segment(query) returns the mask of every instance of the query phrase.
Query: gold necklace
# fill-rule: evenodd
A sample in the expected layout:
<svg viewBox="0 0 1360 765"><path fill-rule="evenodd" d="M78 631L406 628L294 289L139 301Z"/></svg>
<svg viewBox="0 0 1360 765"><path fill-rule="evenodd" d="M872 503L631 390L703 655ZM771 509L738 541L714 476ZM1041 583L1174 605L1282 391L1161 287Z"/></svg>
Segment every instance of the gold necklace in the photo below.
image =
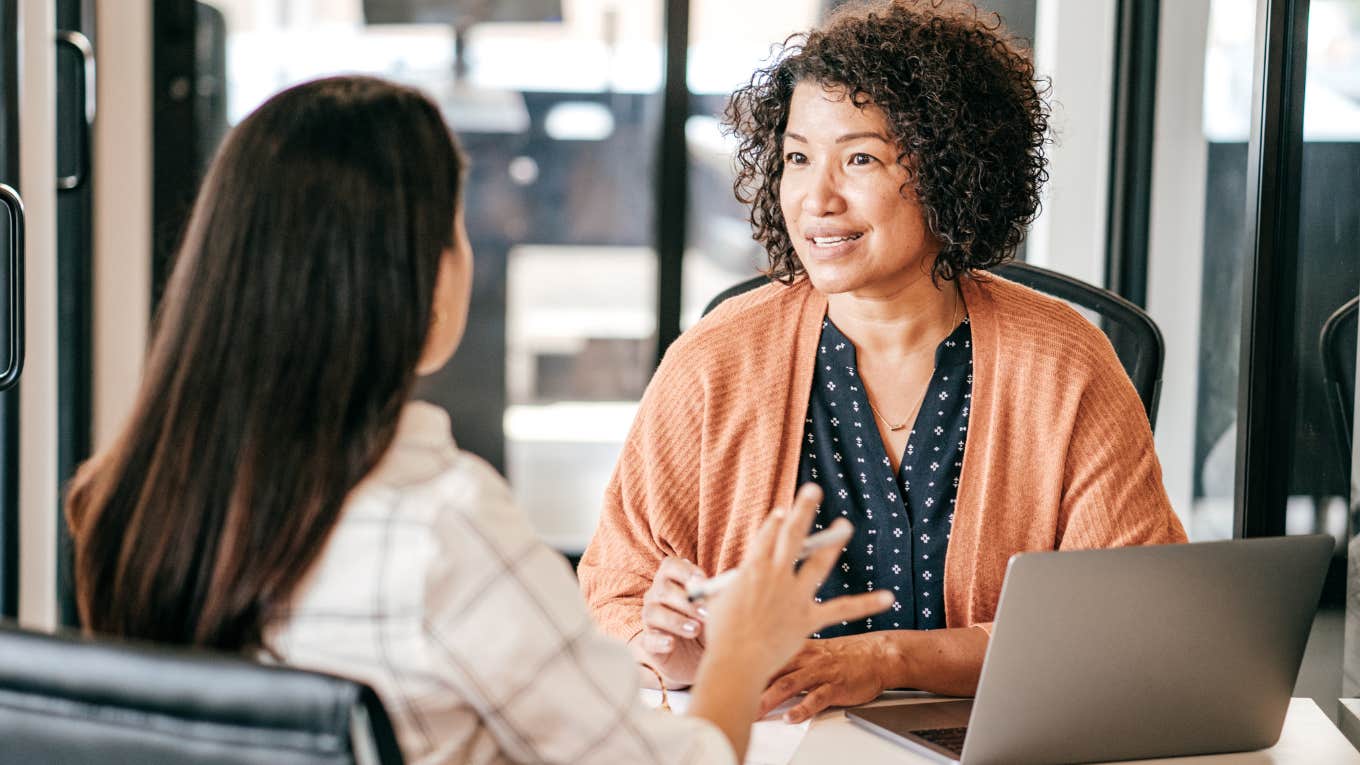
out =
<svg viewBox="0 0 1360 765"><path fill-rule="evenodd" d="M895 425L886 419L877 409L869 396L867 386L865 386L865 398L873 415L892 432L898 432L906 428L915 418L924 402L925 390L909 415L900 423ZM958 314L961 303L961 297L956 291L956 298L949 328L945 336L940 342L949 336L958 325L959 318ZM929 381L926 386L928 391Z"/></svg>
<svg viewBox="0 0 1360 765"><path fill-rule="evenodd" d="M880 414L869 399L866 391L866 401L868 401L871 412L892 432L897 432L903 430L914 418L919 411L924 399L924 393L923 395L906 419L899 424L894 425Z"/></svg>

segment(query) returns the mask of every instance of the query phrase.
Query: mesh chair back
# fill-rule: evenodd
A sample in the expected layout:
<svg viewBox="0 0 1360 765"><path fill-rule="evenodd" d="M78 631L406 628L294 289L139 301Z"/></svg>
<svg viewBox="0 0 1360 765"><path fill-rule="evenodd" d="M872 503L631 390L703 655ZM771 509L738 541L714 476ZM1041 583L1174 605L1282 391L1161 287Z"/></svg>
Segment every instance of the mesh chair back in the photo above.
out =
<svg viewBox="0 0 1360 765"><path fill-rule="evenodd" d="M1158 326L1144 310L1115 293L1060 273L1022 262L1009 262L994 269L994 273L1085 310L1088 316L1107 336L1143 404L1151 426L1155 427L1161 388L1164 357L1164 341Z"/></svg>
<svg viewBox="0 0 1360 765"><path fill-rule="evenodd" d="M0 626L0 764L48 762L75 765L102 763L243 765L250 764L301 765L400 764L402 760L389 719L372 689L350 680L197 651L60 637Z"/></svg>
<svg viewBox="0 0 1360 765"><path fill-rule="evenodd" d="M1156 324L1144 310L1114 293L1059 273L1023 262L1009 262L992 270L998 275L1074 305L1106 334L1143 404L1151 426L1155 428L1157 409L1160 395L1164 354L1164 341ZM758 276L740 283L718 294L705 309L705 315L724 300L764 285L770 281L766 276Z"/></svg>
<svg viewBox="0 0 1360 765"><path fill-rule="evenodd" d="M1345 303L1325 321L1320 336L1320 345L1325 381L1334 415L1335 428L1343 465L1350 464L1353 432L1357 351L1357 307L1360 302L1359 296Z"/></svg>

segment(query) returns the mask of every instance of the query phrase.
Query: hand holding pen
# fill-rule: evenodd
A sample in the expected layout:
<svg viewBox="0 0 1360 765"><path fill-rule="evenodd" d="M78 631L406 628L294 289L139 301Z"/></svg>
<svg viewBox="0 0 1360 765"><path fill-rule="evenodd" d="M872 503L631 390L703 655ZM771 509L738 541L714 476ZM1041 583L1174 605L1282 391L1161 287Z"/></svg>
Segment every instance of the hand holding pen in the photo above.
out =
<svg viewBox="0 0 1360 765"><path fill-rule="evenodd" d="M703 571L691 561L671 556L661 562L652 584L643 597L642 630L629 642L636 657L663 676L669 687L684 687L693 682L708 639L706 623L708 615L706 599L730 583L740 569L725 572L706 580ZM852 524L842 519L819 533L800 539L795 559L800 561L824 551L833 563L853 532ZM776 510L775 513L796 512L807 516L809 526L822 492L814 485L808 484L801 487L790 511Z"/></svg>
<svg viewBox="0 0 1360 765"><path fill-rule="evenodd" d="M644 595L641 612L642 630L629 642L636 658L656 670L671 689L693 684L705 646L704 622L708 614L703 604L690 602L685 594L688 581L703 579L703 571L692 562L678 557L668 557L661 562L650 587Z"/></svg>
<svg viewBox="0 0 1360 765"><path fill-rule="evenodd" d="M843 549L853 534L853 525L843 518L838 518L827 528L809 536L804 540L797 558L800 563L815 551L828 547L835 546ZM706 579L693 579L686 585L686 594L689 602L699 602L717 594L735 578L741 569L731 569Z"/></svg>

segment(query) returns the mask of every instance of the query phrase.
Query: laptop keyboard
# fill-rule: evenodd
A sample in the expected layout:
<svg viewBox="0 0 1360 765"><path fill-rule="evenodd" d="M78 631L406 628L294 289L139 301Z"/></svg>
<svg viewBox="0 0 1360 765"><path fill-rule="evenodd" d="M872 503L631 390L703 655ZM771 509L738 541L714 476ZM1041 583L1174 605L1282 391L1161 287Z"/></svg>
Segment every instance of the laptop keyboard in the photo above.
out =
<svg viewBox="0 0 1360 765"><path fill-rule="evenodd" d="M930 742L961 757L967 728L965 727L953 727L951 728L944 728L917 730L911 731L912 735Z"/></svg>

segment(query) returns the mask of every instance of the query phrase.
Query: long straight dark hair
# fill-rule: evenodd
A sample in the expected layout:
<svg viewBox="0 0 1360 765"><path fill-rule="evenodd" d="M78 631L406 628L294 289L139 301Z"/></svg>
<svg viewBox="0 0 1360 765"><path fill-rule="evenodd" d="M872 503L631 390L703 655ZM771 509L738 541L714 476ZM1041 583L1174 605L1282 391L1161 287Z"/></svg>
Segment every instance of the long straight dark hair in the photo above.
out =
<svg viewBox="0 0 1360 765"><path fill-rule="evenodd" d="M346 495L375 465L394 437L399 411L409 396L431 321L434 290L442 252L452 246L464 159L435 105L414 90L366 77L339 77L299 85L274 96L231 132L206 175L161 306L141 388L129 421L113 444L80 469L67 498L67 515L75 545L75 579L79 613L88 631L234 651L259 650L267 623L280 614L336 525Z"/></svg>

